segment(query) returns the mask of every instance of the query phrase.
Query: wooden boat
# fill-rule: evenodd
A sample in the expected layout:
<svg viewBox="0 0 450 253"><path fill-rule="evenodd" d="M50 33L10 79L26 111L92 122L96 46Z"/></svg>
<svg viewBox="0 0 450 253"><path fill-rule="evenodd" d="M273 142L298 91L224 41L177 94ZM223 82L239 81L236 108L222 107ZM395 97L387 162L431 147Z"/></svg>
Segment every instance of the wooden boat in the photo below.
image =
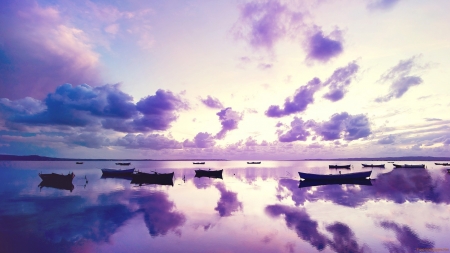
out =
<svg viewBox="0 0 450 253"><path fill-rule="evenodd" d="M104 168L102 169L101 169L103 174L110 175L130 175L134 173L135 168L130 169L120 170Z"/></svg>
<svg viewBox="0 0 450 253"><path fill-rule="evenodd" d="M73 172L66 175L53 173L49 174L43 174L39 173L39 175L43 181L47 181L66 182L70 182L70 184L75 176L75 175Z"/></svg>
<svg viewBox="0 0 450 253"><path fill-rule="evenodd" d="M76 164L83 164L83 162L76 162Z"/></svg>
<svg viewBox="0 0 450 253"><path fill-rule="evenodd" d="M197 177L205 177L218 178L222 178L222 175L223 169L221 170L195 170L196 175L194 176Z"/></svg>
<svg viewBox="0 0 450 253"><path fill-rule="evenodd" d="M62 181L48 180L44 180L37 186L41 189L40 190L44 187L57 189L62 190L68 190L71 192L73 191L74 187L74 186L71 181Z"/></svg>
<svg viewBox="0 0 450 253"><path fill-rule="evenodd" d="M193 164L205 164L205 162L193 162Z"/></svg>
<svg viewBox="0 0 450 253"><path fill-rule="evenodd" d="M370 179L342 179L340 180L306 180L300 181L299 188L303 188L315 186L330 185L340 185L344 184L361 185L372 186L372 183Z"/></svg>
<svg viewBox="0 0 450 253"><path fill-rule="evenodd" d="M446 166L450 166L450 164L448 163L435 163L435 165L441 165Z"/></svg>
<svg viewBox="0 0 450 253"><path fill-rule="evenodd" d="M119 163L115 163L116 165L127 166L131 164L132 163L123 163L117 162Z"/></svg>
<svg viewBox="0 0 450 253"><path fill-rule="evenodd" d="M423 164L406 164L402 165L396 164L392 164L396 167L394 168L425 168L425 165Z"/></svg>
<svg viewBox="0 0 450 253"><path fill-rule="evenodd" d="M139 186L152 184L165 185L172 185L173 187L173 180L174 172L170 173L156 173L158 172L150 173L138 172L134 174L132 174L132 179L131 184L138 184Z"/></svg>
<svg viewBox="0 0 450 253"><path fill-rule="evenodd" d="M383 164L362 164L363 167L378 167L383 168L386 166Z"/></svg>
<svg viewBox="0 0 450 253"><path fill-rule="evenodd" d="M259 162L247 162L247 164L261 164L260 160Z"/></svg>
<svg viewBox="0 0 450 253"><path fill-rule="evenodd" d="M300 178L307 180L340 180L361 179L365 179L371 176L372 171L364 171L366 172L361 172L342 174L329 174L331 175L315 174L299 172Z"/></svg>
<svg viewBox="0 0 450 253"><path fill-rule="evenodd" d="M329 168L332 169L341 169L339 168L344 169L350 169L351 165L329 165Z"/></svg>
<svg viewBox="0 0 450 253"><path fill-rule="evenodd" d="M395 163L393 162L387 162L390 163Z"/></svg>

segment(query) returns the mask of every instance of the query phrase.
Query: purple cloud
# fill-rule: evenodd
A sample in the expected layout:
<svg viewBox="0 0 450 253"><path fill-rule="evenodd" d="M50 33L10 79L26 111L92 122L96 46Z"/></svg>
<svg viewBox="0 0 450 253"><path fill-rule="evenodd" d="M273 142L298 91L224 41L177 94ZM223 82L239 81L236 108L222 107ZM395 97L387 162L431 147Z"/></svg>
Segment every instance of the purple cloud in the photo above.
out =
<svg viewBox="0 0 450 253"><path fill-rule="evenodd" d="M223 104L216 98L214 98L208 95L206 99L201 99L200 97L201 102L205 105L210 108L221 109L223 108Z"/></svg>
<svg viewBox="0 0 450 253"><path fill-rule="evenodd" d="M237 129L239 121L242 120L242 115L235 111L233 111L231 107L229 107L222 110L215 115L219 115L219 119L221 122L222 128L220 132L216 134L215 138L219 139L223 139L225 136L227 132L232 130Z"/></svg>
<svg viewBox="0 0 450 253"><path fill-rule="evenodd" d="M306 110L308 105L314 102L314 95L316 91L320 89L321 85L320 79L316 78L311 80L305 85L297 89L292 100L290 98L286 98L284 105L284 108L281 109L278 105L271 105L265 113L269 117L280 117L288 115Z"/></svg>
<svg viewBox="0 0 450 253"><path fill-rule="evenodd" d="M316 134L322 137L322 139L328 141L340 139L342 138L346 140L350 141L366 137L371 134L370 124L368 118L364 115L361 114L353 116L345 112L332 115L331 120L318 123L311 123L311 125Z"/></svg>
<svg viewBox="0 0 450 253"><path fill-rule="evenodd" d="M294 117L294 120L290 123L291 128L286 132L284 133L280 132L279 131L278 138L280 142L286 142L301 141L305 141L310 134L307 130L307 129L309 125L304 122L301 118Z"/></svg>
<svg viewBox="0 0 450 253"><path fill-rule="evenodd" d="M328 62L332 58L337 56L343 52L343 48L341 34L339 30L336 30L329 35L328 36L324 36L323 32L319 30L312 35L308 40L306 44L305 48L307 52L307 59L315 60L323 62Z"/></svg>
<svg viewBox="0 0 450 253"><path fill-rule="evenodd" d="M0 77L0 95L10 99L17 99L27 96L42 99L49 92L53 90L62 83L70 82L75 84L88 83L95 85L99 84L100 77L99 64L99 55L93 51L92 46L83 31L70 26L63 18L57 8L40 6L36 1L18 1L4 0L0 12L0 23L9 25L0 25Z"/></svg>
<svg viewBox="0 0 450 253"><path fill-rule="evenodd" d="M389 144L393 144L395 141L395 136L390 135L388 136L387 136L381 139L379 139L377 143L380 144L384 145Z"/></svg>
<svg viewBox="0 0 450 253"><path fill-rule="evenodd" d="M395 4L396 4L401 0L372 0L367 6L368 9L373 10L380 9L384 10L392 8Z"/></svg>
<svg viewBox="0 0 450 253"><path fill-rule="evenodd" d="M243 206L242 207L242 202L239 202L237 198L237 193L226 190L225 186L223 183L219 183L215 185L218 190L220 191L221 195L219 202L218 201L217 206L214 210L218 211L220 216L222 217L226 217L231 215L232 213L237 211L242 210Z"/></svg>
<svg viewBox="0 0 450 253"><path fill-rule="evenodd" d="M150 149L154 150L169 149L181 149L182 145L178 141L168 138L163 135L157 134L150 134L146 136L142 134L135 135L133 134L128 134L123 137L116 140L112 145L117 146L121 146L130 149Z"/></svg>
<svg viewBox="0 0 450 253"><path fill-rule="evenodd" d="M105 146L108 146L113 143L106 137L100 134L91 132L89 133L84 133L71 135L65 138L69 145L83 146L89 148L97 148L95 149L101 148Z"/></svg>
<svg viewBox="0 0 450 253"><path fill-rule="evenodd" d="M187 139L183 142L183 146L186 148L210 148L214 146L215 145L215 141L214 136L206 132L200 132L194 137L193 141L187 140Z"/></svg>
<svg viewBox="0 0 450 253"><path fill-rule="evenodd" d="M359 66L354 61L349 63L346 67L339 68L335 70L331 77L328 78L323 84L323 86L329 86L329 91L323 97L334 102L341 100L347 91L346 88L350 84L358 70Z"/></svg>
<svg viewBox="0 0 450 253"><path fill-rule="evenodd" d="M389 101L394 98L400 98L408 91L410 87L420 85L423 81L422 77L410 75L410 72L415 68L425 68L414 63L417 57L413 57L407 60L402 60L395 66L389 70L379 78L381 82L391 82L390 89L389 93L385 96L379 97L374 101L379 102L385 102Z"/></svg>
<svg viewBox="0 0 450 253"><path fill-rule="evenodd" d="M394 231L397 239L400 245L396 244L392 242L388 242L384 243L385 247L388 248L389 252L414 252L418 249L433 249L434 243L428 240L419 238L418 234L409 227L407 226L401 226L393 222L384 221L379 224L385 229L389 229Z"/></svg>

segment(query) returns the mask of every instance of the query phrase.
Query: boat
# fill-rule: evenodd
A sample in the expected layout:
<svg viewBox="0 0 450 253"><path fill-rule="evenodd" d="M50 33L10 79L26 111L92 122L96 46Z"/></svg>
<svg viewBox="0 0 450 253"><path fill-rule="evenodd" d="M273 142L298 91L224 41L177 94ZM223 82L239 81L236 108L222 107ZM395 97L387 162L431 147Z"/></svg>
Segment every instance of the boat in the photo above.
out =
<svg viewBox="0 0 450 253"><path fill-rule="evenodd" d="M383 168L386 166L383 164L362 164L363 167L378 167Z"/></svg>
<svg viewBox="0 0 450 253"><path fill-rule="evenodd" d="M300 181L299 188L303 188L315 186L330 185L339 185L346 184L359 185L372 186L372 181L369 179L342 179L340 180L306 180Z"/></svg>
<svg viewBox="0 0 450 253"><path fill-rule="evenodd" d="M339 180L360 179L365 179L371 176L372 171L364 171L366 172L361 172L342 174L331 174L327 175L319 174L313 174L309 173L299 172L300 178L306 180Z"/></svg>
<svg viewBox="0 0 450 253"><path fill-rule="evenodd" d="M222 175L223 169L221 170L195 170L195 177L203 177L218 178L222 178Z"/></svg>
<svg viewBox="0 0 450 253"><path fill-rule="evenodd" d="M127 166L131 164L132 163L123 163L119 162L114 164L117 164L115 165Z"/></svg>
<svg viewBox="0 0 450 253"><path fill-rule="evenodd" d="M329 168L332 169L337 169L341 168L344 169L350 169L351 165L329 165Z"/></svg>
<svg viewBox="0 0 450 253"><path fill-rule="evenodd" d="M450 166L450 164L448 163L435 163L435 165L441 165L446 166Z"/></svg>
<svg viewBox="0 0 450 253"><path fill-rule="evenodd" d="M136 184L140 186L145 185L153 184L164 185L172 185L173 187L173 180L174 172L170 173L156 173L158 172L150 173L138 172L134 174L132 174L132 179L131 184Z"/></svg>
<svg viewBox="0 0 450 253"><path fill-rule="evenodd" d="M425 165L423 164L405 164L401 165L397 164L394 164L392 165L396 167L394 168L425 168Z"/></svg>
<svg viewBox="0 0 450 253"><path fill-rule="evenodd" d="M103 174L110 175L130 175L134 173L135 168L130 169L120 170L104 168L102 169L101 169Z"/></svg>
<svg viewBox="0 0 450 253"><path fill-rule="evenodd" d="M387 162L390 163L395 163L393 162Z"/></svg>
<svg viewBox="0 0 450 253"><path fill-rule="evenodd" d="M40 189L41 191L44 187L57 189L62 190L68 190L71 192L73 191L74 187L74 186L71 181L64 181L47 180L43 180L38 186Z"/></svg>
<svg viewBox="0 0 450 253"><path fill-rule="evenodd" d="M70 182L70 184L75 176L75 175L73 172L66 175L54 173L49 174L45 174L39 173L39 175L43 181L47 181L64 182Z"/></svg>
<svg viewBox="0 0 450 253"><path fill-rule="evenodd" d="M247 164L261 164L260 160L259 162L247 162Z"/></svg>
<svg viewBox="0 0 450 253"><path fill-rule="evenodd" d="M193 164L205 164L205 162L193 162Z"/></svg>
<svg viewBox="0 0 450 253"><path fill-rule="evenodd" d="M76 162L76 164L83 164L83 162Z"/></svg>

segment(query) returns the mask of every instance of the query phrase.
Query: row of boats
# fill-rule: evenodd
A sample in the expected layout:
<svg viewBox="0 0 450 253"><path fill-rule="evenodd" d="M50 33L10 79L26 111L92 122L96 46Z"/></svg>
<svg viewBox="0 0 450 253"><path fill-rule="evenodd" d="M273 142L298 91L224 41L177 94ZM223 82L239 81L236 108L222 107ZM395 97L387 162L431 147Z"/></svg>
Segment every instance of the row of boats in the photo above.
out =
<svg viewBox="0 0 450 253"><path fill-rule="evenodd" d="M393 164L394 168L425 168L425 165L423 164L402 164L404 165L398 164ZM329 165L329 168L332 169L350 169L351 167L351 165ZM385 166L385 164L362 164L363 167L371 167L371 168L375 167L384 168Z"/></svg>
<svg viewBox="0 0 450 253"><path fill-rule="evenodd" d="M250 161L252 162L247 162L247 164L261 164L261 161ZM207 162L193 162L193 164L198 165L203 165Z"/></svg>

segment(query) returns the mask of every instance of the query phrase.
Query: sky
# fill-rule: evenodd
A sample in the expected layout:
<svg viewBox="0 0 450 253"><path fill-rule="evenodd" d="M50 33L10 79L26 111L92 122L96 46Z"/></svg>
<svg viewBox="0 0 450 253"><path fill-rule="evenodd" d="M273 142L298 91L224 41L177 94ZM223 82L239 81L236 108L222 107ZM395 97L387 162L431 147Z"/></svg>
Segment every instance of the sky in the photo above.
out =
<svg viewBox="0 0 450 253"><path fill-rule="evenodd" d="M242 1L238 0L194 1L129 1L4 0L0 4L0 154L29 155L33 154L65 158L204 159L268 160L397 156L448 156L450 149L449 85L450 49L450 18L446 10L450 9L450 2L442 0L430 1L380 0Z"/></svg>

